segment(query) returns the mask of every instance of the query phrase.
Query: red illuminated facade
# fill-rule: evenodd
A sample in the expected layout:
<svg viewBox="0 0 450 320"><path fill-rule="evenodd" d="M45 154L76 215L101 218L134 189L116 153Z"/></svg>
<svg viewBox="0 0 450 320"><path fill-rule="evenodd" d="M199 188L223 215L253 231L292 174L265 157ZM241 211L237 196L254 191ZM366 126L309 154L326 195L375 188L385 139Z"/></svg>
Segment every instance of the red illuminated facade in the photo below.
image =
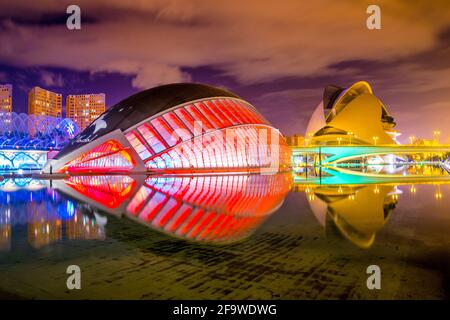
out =
<svg viewBox="0 0 450 320"><path fill-rule="evenodd" d="M103 168L107 171L124 172L128 172L135 166L135 162L129 151L116 141L114 140L109 140L94 148L88 152L84 153L66 164L60 171L75 173L78 172L83 172L91 170L95 170L99 167Z"/></svg>
<svg viewBox="0 0 450 320"><path fill-rule="evenodd" d="M78 136L71 145L46 166L45 170L55 172L83 173L94 172L137 172L148 171L179 172L195 172L254 171L263 169L284 170L290 167L290 150L281 134L264 119L253 106L236 96L224 90L196 84L177 84L155 88L133 96L110 109Z"/></svg>

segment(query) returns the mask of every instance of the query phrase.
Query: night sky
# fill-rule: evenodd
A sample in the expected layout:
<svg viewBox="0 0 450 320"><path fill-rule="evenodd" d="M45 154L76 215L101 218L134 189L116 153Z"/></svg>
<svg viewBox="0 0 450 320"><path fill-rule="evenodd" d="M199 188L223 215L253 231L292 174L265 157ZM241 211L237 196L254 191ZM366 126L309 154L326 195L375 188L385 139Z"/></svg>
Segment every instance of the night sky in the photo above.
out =
<svg viewBox="0 0 450 320"><path fill-rule="evenodd" d="M285 134L304 133L311 113L321 100L324 87L329 84L345 86L360 80L367 80L395 118L402 135L399 140L407 142L409 134L431 139L433 130L441 129L443 141L450 141L450 1L444 1L186 1L120 1L116 0L86 1L0 1L0 83L13 83L13 112L27 112L27 92L35 85L64 94L72 94L105 92L109 106L140 90L167 83L188 81L205 83L229 89L252 103L277 127ZM82 9L82 29L71 31L66 28L66 6L76 3ZM381 30L367 30L366 25L366 8L370 3L381 6Z"/></svg>

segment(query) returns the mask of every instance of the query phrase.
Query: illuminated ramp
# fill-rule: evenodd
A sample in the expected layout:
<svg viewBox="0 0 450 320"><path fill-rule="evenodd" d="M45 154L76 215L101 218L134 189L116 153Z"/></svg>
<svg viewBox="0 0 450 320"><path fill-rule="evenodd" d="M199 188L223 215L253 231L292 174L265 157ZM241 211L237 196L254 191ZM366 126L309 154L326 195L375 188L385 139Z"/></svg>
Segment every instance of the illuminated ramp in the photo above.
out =
<svg viewBox="0 0 450 320"><path fill-rule="evenodd" d="M350 146L314 146L296 147L292 149L293 156L306 155L319 155L321 159L319 165L330 165L367 156L382 155L393 154L400 155L426 153L450 153L450 145L425 146L403 145L354 145Z"/></svg>

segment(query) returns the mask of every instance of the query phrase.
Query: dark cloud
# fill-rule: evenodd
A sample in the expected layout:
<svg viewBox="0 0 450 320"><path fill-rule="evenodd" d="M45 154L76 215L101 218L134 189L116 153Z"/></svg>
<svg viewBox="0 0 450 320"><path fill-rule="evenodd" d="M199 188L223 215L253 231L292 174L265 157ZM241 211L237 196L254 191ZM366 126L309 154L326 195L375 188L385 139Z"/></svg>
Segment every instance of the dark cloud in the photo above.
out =
<svg viewBox="0 0 450 320"><path fill-rule="evenodd" d="M87 75L104 74L129 80L124 93L169 82L200 81L227 87L253 102L285 133L303 132L310 113L321 98L321 91L326 84L348 85L362 79L369 81L380 98L386 99L406 136L411 132L412 121L411 110L424 111L430 105L447 114L443 106L449 101L450 51L450 5L448 1L418 1L410 2L376 1L382 11L382 30L372 31L365 28L367 1L245 1L241 2L219 1L176 1L158 0L152 1L86 0L76 1L82 11L82 30L70 31L65 27L64 18L65 8L71 3L64 1L33 1L17 0L2 6L0 17L0 63L18 68L39 68L42 74L39 79L50 86L69 85L69 81L64 80L70 72L86 79ZM424 133L435 125L423 122ZM92 86L93 82L87 79L84 86ZM67 70L58 76L54 70ZM286 124L285 118L294 121L292 125Z"/></svg>

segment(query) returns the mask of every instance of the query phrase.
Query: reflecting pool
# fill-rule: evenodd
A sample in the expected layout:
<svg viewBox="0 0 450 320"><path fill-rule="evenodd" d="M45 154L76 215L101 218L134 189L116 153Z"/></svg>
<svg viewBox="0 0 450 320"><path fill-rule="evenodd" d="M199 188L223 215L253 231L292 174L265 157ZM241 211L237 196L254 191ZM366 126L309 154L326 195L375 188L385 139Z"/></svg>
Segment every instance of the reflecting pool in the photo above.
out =
<svg viewBox="0 0 450 320"><path fill-rule="evenodd" d="M404 167L378 170L372 167L364 172L350 168L311 169L271 175L149 176L136 175L86 176L71 176L63 179L3 178L0 183L0 296L4 298L112 299L119 298L142 299L371 299L450 298L450 181L447 171L432 167ZM66 269L69 265L79 265L82 275L82 290L68 290ZM381 290L368 290L366 283L368 276L366 270L369 265L378 265L382 270Z"/></svg>

